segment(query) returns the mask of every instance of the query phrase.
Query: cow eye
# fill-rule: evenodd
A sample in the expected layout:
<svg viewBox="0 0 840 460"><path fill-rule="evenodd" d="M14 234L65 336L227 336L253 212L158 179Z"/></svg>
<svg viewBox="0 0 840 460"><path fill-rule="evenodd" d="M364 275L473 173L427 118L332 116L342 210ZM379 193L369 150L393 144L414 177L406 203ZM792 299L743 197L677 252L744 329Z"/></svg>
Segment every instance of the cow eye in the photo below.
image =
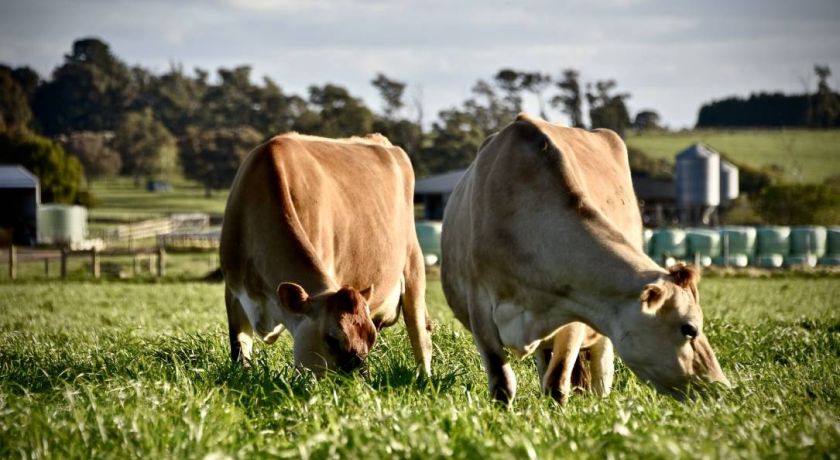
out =
<svg viewBox="0 0 840 460"><path fill-rule="evenodd" d="M690 339L696 338L698 334L698 330L696 326L690 323L686 323L681 326L681 334L686 337Z"/></svg>

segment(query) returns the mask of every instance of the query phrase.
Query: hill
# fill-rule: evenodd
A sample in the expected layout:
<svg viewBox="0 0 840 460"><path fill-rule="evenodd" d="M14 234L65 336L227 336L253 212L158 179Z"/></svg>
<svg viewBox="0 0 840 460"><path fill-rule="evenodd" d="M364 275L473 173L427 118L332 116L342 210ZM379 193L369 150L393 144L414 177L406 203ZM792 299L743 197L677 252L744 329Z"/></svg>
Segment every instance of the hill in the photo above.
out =
<svg viewBox="0 0 840 460"><path fill-rule="evenodd" d="M840 130L827 130L787 129L785 130L698 130L678 132L660 132L628 133L626 140L627 144L643 151L653 158L661 158L673 161L676 154L693 143L701 142L706 144L737 161L756 166L764 166L774 164L783 167L786 180L801 182L822 182L825 178L840 174Z"/></svg>

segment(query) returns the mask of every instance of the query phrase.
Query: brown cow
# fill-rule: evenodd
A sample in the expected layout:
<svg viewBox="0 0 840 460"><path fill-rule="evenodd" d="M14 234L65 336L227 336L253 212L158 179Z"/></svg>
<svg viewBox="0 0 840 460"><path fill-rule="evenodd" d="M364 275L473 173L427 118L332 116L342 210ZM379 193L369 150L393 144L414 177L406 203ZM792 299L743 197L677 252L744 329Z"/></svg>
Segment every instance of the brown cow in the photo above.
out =
<svg viewBox="0 0 840 460"><path fill-rule="evenodd" d="M475 159L450 196L443 221L441 274L445 296L456 317L472 332L488 376L491 394L500 401L512 401L517 383L504 351L507 346L520 356L529 355L567 323L582 322L609 338L628 368L661 391L680 396L693 381L728 383L702 330L703 316L699 303L697 272L683 265L665 271L641 251L641 221L630 177L626 148L618 135L608 130L589 131L558 126L527 115L522 116L483 143Z"/></svg>
<svg viewBox="0 0 840 460"><path fill-rule="evenodd" d="M407 154L380 135L339 140L327 139L290 133L273 138L250 153L239 169L228 198L222 230L220 256L224 277L232 360L250 361L254 334L271 344L285 328L293 335L295 364L321 375L327 370L350 371L362 365L381 328L395 323L402 310L416 361L425 373L430 374L431 344L425 300L425 278L424 263L414 227L413 206L414 176Z"/></svg>

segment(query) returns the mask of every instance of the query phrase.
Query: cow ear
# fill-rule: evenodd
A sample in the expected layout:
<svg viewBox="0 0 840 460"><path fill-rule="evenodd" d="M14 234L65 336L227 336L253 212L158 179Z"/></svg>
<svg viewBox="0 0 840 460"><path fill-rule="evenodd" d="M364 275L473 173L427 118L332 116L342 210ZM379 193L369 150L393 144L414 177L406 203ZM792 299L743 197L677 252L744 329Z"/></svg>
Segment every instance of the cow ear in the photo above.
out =
<svg viewBox="0 0 840 460"><path fill-rule="evenodd" d="M683 288L690 288L697 285L700 280L700 272L693 266L680 262L670 267L668 270L675 284Z"/></svg>
<svg viewBox="0 0 840 460"><path fill-rule="evenodd" d="M359 291L362 296L365 300L366 302L370 302L373 296L374 290L374 285L372 284L367 288L360 291Z"/></svg>
<svg viewBox="0 0 840 460"><path fill-rule="evenodd" d="M647 284L644 288L640 296L641 305L643 310L653 312L659 309L665 301L665 292L662 286L658 284Z"/></svg>
<svg viewBox="0 0 840 460"><path fill-rule="evenodd" d="M304 288L297 284L288 282L283 282L278 285L277 290L277 294L282 305L285 308L292 313L299 314L306 314L309 309L309 296L304 289Z"/></svg>

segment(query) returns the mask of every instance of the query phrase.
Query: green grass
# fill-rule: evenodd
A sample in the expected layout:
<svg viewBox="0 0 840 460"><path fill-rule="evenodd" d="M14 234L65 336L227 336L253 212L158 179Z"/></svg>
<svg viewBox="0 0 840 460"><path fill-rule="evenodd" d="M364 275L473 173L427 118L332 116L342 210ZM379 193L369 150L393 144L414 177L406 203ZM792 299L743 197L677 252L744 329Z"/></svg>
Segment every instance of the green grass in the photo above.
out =
<svg viewBox="0 0 840 460"><path fill-rule="evenodd" d="M840 174L840 130L818 130L795 129L791 130L699 130L671 133L664 132L636 133L629 133L626 140L627 144L640 149L652 157L673 161L675 155L693 143L702 142L729 156L736 161L755 166L776 165L783 166L786 180L802 182L822 182L825 178Z"/></svg>
<svg viewBox="0 0 840 460"><path fill-rule="evenodd" d="M95 180L91 182L90 187L98 202L96 206L89 211L92 219L106 220L136 221L150 218L166 216L172 213L181 213L200 212L212 214L223 214L228 191L215 191L210 198L206 198L203 187L195 182L180 180L172 181L173 191L155 193L146 191L144 183L136 188L132 178L115 178L117 179Z"/></svg>
<svg viewBox="0 0 840 460"><path fill-rule="evenodd" d="M379 339L371 357L371 376L315 380L292 370L288 335L272 346L257 346L254 368L246 371L229 364L221 284L192 283L143 284L87 282L0 284L0 458L200 458L213 453L239 458L439 458L612 457L693 458L836 457L840 449L840 285L835 277L763 280L712 278L701 283L701 295L706 306L707 332L734 387L714 397L682 403L654 393L619 364L614 392L610 398L574 397L566 408L541 395L531 360L515 363L520 391L512 410L501 409L488 400L485 377L470 336L454 319L444 303L439 282L429 283L429 304L436 323L433 380L425 384L416 380L408 342L402 324L387 330Z"/></svg>

